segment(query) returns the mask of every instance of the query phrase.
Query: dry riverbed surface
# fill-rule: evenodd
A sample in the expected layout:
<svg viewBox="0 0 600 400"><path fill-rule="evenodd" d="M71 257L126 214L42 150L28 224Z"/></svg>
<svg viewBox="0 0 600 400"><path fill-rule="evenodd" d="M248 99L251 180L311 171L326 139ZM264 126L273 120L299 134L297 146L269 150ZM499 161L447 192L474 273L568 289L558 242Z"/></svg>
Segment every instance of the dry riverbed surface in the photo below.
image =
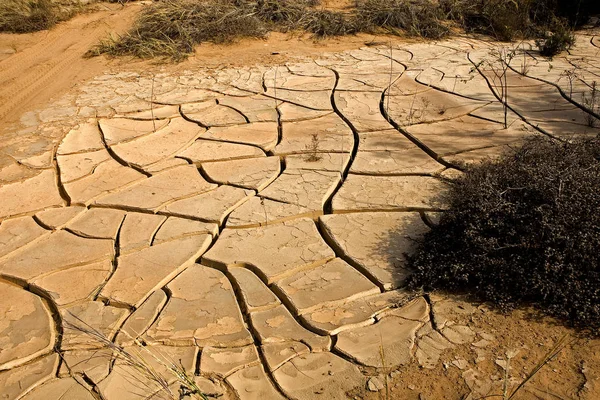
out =
<svg viewBox="0 0 600 400"><path fill-rule="evenodd" d="M505 376L513 389L566 331L571 335L567 347L518 394L523 399L600 398L600 341L585 338L551 320L536 318L525 309L502 315L489 307L449 295L424 296L406 290L405 256L445 209L439 195L465 164L494 156L529 135L543 134L561 138L598 134L598 108L589 102L594 81L600 76L600 36L584 30L572 51L550 61L539 56L527 42L518 48L501 85L497 50L508 45L462 37L434 43L387 43L246 66L202 67L196 61L185 68L145 67L143 73L115 64L44 106L21 114L21 122L5 128L0 146L0 382L2 399L122 399L160 397L158 385L113 355L107 345L72 325L91 330L131 352L140 351L136 339L152 352L181 363L207 394L220 394L226 399L342 399L346 398L475 399L502 392ZM13 113L21 100L45 86L20 77L23 89L3 95L0 117ZM17 73L24 58L19 52L0 61L0 74ZM55 72L71 63L67 57L41 75L50 86ZM176 394L178 386L173 375L156 366Z"/></svg>

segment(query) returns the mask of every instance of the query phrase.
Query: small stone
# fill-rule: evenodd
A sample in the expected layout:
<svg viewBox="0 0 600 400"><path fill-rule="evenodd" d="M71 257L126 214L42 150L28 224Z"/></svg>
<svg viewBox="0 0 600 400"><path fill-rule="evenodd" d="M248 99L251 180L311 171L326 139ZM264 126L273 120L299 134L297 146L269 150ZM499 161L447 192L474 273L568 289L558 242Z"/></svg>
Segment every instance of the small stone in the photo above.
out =
<svg viewBox="0 0 600 400"><path fill-rule="evenodd" d="M507 368L510 368L509 363L507 360L501 359L497 359L496 358L495 363L499 366L504 370L507 370Z"/></svg>
<svg viewBox="0 0 600 400"><path fill-rule="evenodd" d="M377 392L384 389L384 384L376 377L372 377L368 380L367 384L368 390L372 392Z"/></svg>
<svg viewBox="0 0 600 400"><path fill-rule="evenodd" d="M450 363L456 367L461 370L464 370L467 366L468 368L468 363L466 360L462 359L456 359L458 360L454 360Z"/></svg>

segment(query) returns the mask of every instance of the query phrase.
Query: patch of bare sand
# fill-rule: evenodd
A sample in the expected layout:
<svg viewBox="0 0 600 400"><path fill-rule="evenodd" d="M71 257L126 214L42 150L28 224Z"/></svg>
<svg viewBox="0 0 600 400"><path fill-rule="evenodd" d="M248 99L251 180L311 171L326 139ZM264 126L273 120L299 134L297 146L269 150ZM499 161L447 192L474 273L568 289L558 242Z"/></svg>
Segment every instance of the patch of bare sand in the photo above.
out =
<svg viewBox="0 0 600 400"><path fill-rule="evenodd" d="M98 11L79 15L71 20L60 24L51 30L29 34L4 34L0 36L0 48L5 55L13 53L0 61L0 130L3 125L14 121L27 111L47 104L51 98L55 98L68 91L79 82L99 74L106 68L106 61L101 59L83 59L83 54L95 43L109 33L121 33L129 27L140 7L136 4L125 6L103 4L98 7Z"/></svg>

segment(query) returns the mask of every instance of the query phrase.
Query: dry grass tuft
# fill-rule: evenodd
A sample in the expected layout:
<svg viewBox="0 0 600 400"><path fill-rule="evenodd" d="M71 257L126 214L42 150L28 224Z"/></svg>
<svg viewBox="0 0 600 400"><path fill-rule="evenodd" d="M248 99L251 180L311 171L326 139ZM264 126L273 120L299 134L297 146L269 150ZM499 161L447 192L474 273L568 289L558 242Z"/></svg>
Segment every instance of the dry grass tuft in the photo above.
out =
<svg viewBox="0 0 600 400"><path fill-rule="evenodd" d="M179 400L185 396L201 400L208 400L208 398L201 390L195 382L193 374L185 369L181 363L156 349L146 345L137 338L127 335L133 342L133 346L126 348L116 344L102 333L74 314L69 313L68 318L63 321L65 329L86 335L104 348L112 351L115 360L128 367L132 372L124 376L129 382L134 383L140 388L155 393L149 398L171 400ZM179 392L174 392L171 383L173 377L179 385Z"/></svg>
<svg viewBox="0 0 600 400"><path fill-rule="evenodd" d="M275 29L293 29L297 27L300 19L304 17L310 7L313 7L319 4L319 0L266 0L246 1L240 0L238 3L239 6L244 7L250 10L260 19L265 22L272 24Z"/></svg>
<svg viewBox="0 0 600 400"><path fill-rule="evenodd" d="M247 37L261 38L265 36L267 31L257 16L246 8L236 6L233 1L212 1L200 2L193 0L166 0L150 5L142 12L133 28L123 36L107 39L89 51L87 55L92 56L104 53L114 56L127 55L143 58L163 57L178 61L185 59L193 51L195 46L203 42L222 43L228 43L238 38Z"/></svg>
<svg viewBox="0 0 600 400"><path fill-rule="evenodd" d="M305 14L301 21L300 27L305 31L312 33L315 37L322 38L333 36L339 36L355 34L361 31L361 24L359 24L355 18L349 18L347 14L339 11L321 10L312 10Z"/></svg>
<svg viewBox="0 0 600 400"><path fill-rule="evenodd" d="M0 3L0 32L21 33L33 32L48 29L60 21L68 19L75 13L74 8L62 7L51 0L2 0Z"/></svg>
<svg viewBox="0 0 600 400"><path fill-rule="evenodd" d="M320 4L320 0L258 0L255 2L250 2L244 3L247 8L259 18L268 25L270 29L281 31L301 30L311 33L316 37L321 38L331 36L339 36L357 33L358 29L352 16L347 13L315 8Z"/></svg>
<svg viewBox="0 0 600 400"><path fill-rule="evenodd" d="M444 15L439 5L428 0L357 0L356 5L355 18L363 25L362 30L372 30L383 29L393 34L398 34L403 31L411 35L416 36L433 39L438 39L445 36L450 32L444 21Z"/></svg>

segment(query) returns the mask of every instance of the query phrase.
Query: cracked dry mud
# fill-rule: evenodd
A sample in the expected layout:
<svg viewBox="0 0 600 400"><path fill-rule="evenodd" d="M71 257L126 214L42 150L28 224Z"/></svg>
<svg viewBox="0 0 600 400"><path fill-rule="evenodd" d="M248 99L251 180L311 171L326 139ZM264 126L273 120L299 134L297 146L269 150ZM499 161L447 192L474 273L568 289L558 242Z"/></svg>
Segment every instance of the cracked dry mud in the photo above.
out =
<svg viewBox="0 0 600 400"><path fill-rule="evenodd" d="M119 359L94 338L69 328L68 323L84 324L129 350L135 347L134 339L142 340L150 350L181 362L207 393L242 399L344 399L347 391L365 387L370 375L408 365L428 369L440 364L443 352L465 343L485 348L485 333L475 332L464 317L466 307L449 299L422 297L405 290L407 255L445 207L438 195L464 164L495 156L527 135L542 134L558 137L598 133L597 114L579 100L598 73L598 38L581 35L571 53L548 62L524 46L509 73L507 128L498 83L490 68L495 44L465 38L436 43L364 48L278 66L189 71L177 76L165 73L152 76L121 72L100 76L36 114L39 124L3 138L0 177L0 381L3 399L131 399L154 396L159 388ZM472 372L467 378L473 399L483 393ZM569 83L560 72L576 67L580 75ZM175 378L167 374L169 384L176 388Z"/></svg>

